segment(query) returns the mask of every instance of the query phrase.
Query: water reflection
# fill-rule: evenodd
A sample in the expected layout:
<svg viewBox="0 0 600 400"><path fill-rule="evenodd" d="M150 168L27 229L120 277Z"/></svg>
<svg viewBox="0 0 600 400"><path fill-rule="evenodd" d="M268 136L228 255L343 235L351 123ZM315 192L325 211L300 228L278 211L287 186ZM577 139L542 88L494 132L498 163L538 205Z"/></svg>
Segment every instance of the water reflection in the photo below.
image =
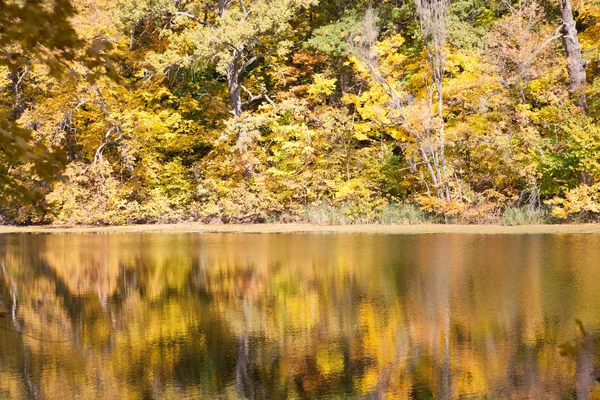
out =
<svg viewBox="0 0 600 400"><path fill-rule="evenodd" d="M142 398L223 397L274 398L371 395L398 398L445 398L468 397L559 398L600 394L599 386L575 377L582 367L576 355L560 356L559 344L578 339L577 317L589 332L590 350L586 368L595 363L593 340L600 328L600 235L533 235L517 236L437 235L403 236L371 235L115 234L111 235L6 235L0 237L0 309L8 312L0 322L0 398Z"/></svg>

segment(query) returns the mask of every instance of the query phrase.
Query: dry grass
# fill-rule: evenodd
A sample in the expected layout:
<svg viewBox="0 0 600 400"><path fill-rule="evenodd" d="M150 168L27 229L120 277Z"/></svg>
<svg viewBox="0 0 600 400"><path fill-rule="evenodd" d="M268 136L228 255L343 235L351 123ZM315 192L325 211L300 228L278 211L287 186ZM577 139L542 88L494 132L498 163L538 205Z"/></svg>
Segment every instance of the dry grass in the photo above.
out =
<svg viewBox="0 0 600 400"><path fill-rule="evenodd" d="M527 207L508 207L504 210L499 222L503 225L509 226L528 225L543 224L548 222L548 214L542 210L537 210Z"/></svg>

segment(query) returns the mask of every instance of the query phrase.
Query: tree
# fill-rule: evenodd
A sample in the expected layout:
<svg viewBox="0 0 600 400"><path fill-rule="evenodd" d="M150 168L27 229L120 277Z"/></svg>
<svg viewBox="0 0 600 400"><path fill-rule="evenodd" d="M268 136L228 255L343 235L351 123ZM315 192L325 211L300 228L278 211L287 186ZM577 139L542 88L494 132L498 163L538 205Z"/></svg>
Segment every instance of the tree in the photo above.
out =
<svg viewBox="0 0 600 400"><path fill-rule="evenodd" d="M553 45L560 36L559 30L545 23L547 18L542 8L536 1L526 1L514 6L506 2L509 14L494 24L487 38L486 46L489 55L492 60L499 68L506 86L513 88L517 91L517 101L524 104L530 100L527 95L527 88L530 83L547 72L554 61L550 53L557 50Z"/></svg>
<svg viewBox="0 0 600 400"><path fill-rule="evenodd" d="M571 94L576 98L575 103L587 113L588 109L586 91L586 64L581 55L581 49L577 34L576 23L574 19L571 4L569 0L558 0L559 4L562 21L562 38L567 56L567 64L570 82L569 89Z"/></svg>
<svg viewBox="0 0 600 400"><path fill-rule="evenodd" d="M83 45L70 23L68 19L74 15L74 10L69 0L22 2L0 0L0 68L4 68L9 78L10 100L0 104L0 182L0 204L4 205L16 199L25 199L30 202L40 199L30 183L36 176L45 181L52 180L65 162L61 151L49 149L43 142L33 143L32 132L16 123L27 105L22 93L26 77L30 70L32 62L39 62L45 65L53 76L57 76L63 72L66 63L75 59L77 52ZM29 165L27 179L16 173L17 168L25 164Z"/></svg>
<svg viewBox="0 0 600 400"><path fill-rule="evenodd" d="M315 0L278 0L274 1L262 0L223 0L213 1L201 0L189 2L174 2L160 1L155 5L149 5L150 11L158 18L166 18L168 22L164 34L168 39L168 50L153 59L155 65L164 72L168 72L174 67L193 67L198 65L212 67L220 80L222 78L226 81L229 106L225 106L209 93L200 94L211 98L223 110L236 117L240 117L244 110L260 100L272 101L268 95L266 85L258 79L250 80L250 75L260 64L269 65L269 58L286 52L291 43L285 39L285 34L289 27L288 23L298 9L314 4ZM238 133L238 143L240 148L244 148L247 138L247 132L241 128ZM251 80L254 88L247 84ZM132 2L136 8L138 2Z"/></svg>
<svg viewBox="0 0 600 400"><path fill-rule="evenodd" d="M98 40L87 41L82 39L73 26L72 20L77 14L71 0L13 1L0 0L0 72L9 79L4 89L4 100L0 104L0 204L4 206L23 200L29 208L41 200L40 187L47 187L65 165L64 151L33 134L37 124L24 125L20 120L27 109L33 105L32 98L24 94L38 76L48 85L50 81L64 83L73 75L77 75L75 64L86 67L85 79L91 82L102 74L112 75L112 68L106 53L108 46L106 42Z"/></svg>
<svg viewBox="0 0 600 400"><path fill-rule="evenodd" d="M445 201L451 201L445 158L445 145L443 113L443 101L442 86L444 57L443 51L439 46L443 38L443 28L436 27L435 44L427 45L429 58L432 62L430 72L433 82L426 81L428 103L424 110L415 98L407 93L402 93L402 88L388 76L381 68L376 46L379 30L377 24L377 17L372 9L368 9L361 22L360 33L354 37L354 53L375 81L390 99L389 105L394 112L392 118L413 138L417 145L419 153L428 170L431 181L439 198ZM423 18L427 18L427 24L422 23L424 39L428 42L433 39L429 36L434 24L430 17L424 14ZM434 92L430 84L433 84L438 92L438 116L437 121L433 121ZM441 21L442 15L435 14L436 21ZM436 126L439 131L435 135ZM438 9L436 13L442 12Z"/></svg>
<svg viewBox="0 0 600 400"><path fill-rule="evenodd" d="M441 191L442 195L441 198L447 201L451 201L450 191L447 174L447 170L445 154L445 133L443 87L443 82L445 67L446 28L448 7L451 0L414 0L415 7L420 21L421 31L423 35L429 61L431 84L437 92L437 127L439 138L439 156L434 157L434 163L438 177L439 184L443 187ZM434 98L432 88L428 88L428 97L430 106L433 106Z"/></svg>

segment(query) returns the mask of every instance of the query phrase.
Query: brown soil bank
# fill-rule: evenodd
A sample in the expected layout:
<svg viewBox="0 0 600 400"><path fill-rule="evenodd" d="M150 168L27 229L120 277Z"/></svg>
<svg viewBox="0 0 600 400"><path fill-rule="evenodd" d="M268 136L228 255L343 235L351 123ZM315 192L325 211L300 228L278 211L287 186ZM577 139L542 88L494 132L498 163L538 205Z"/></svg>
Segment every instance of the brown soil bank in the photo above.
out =
<svg viewBox="0 0 600 400"><path fill-rule="evenodd" d="M459 225L437 224L395 225L352 225L330 226L307 224L268 224L226 225L184 224L157 224L155 225L148 225L69 227L55 226L38 226L24 227L0 226L0 233L121 233L227 233L354 233L377 234L428 234L445 233L468 234L544 234L577 233L600 234L600 224L543 225L502 226L498 225Z"/></svg>

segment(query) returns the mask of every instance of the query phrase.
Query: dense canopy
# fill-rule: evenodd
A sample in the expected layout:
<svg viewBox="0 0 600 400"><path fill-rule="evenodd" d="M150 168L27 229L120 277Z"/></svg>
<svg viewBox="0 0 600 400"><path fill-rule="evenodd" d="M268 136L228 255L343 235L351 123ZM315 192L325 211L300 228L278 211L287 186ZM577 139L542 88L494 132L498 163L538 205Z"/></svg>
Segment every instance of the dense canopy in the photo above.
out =
<svg viewBox="0 0 600 400"><path fill-rule="evenodd" d="M521 220L528 221L545 214L554 221L597 220L600 212L600 3L595 0L354 0L0 0L0 223L111 224L178 221L237 222L309 221L327 223L352 222L410 222L416 218L474 223Z"/></svg>

